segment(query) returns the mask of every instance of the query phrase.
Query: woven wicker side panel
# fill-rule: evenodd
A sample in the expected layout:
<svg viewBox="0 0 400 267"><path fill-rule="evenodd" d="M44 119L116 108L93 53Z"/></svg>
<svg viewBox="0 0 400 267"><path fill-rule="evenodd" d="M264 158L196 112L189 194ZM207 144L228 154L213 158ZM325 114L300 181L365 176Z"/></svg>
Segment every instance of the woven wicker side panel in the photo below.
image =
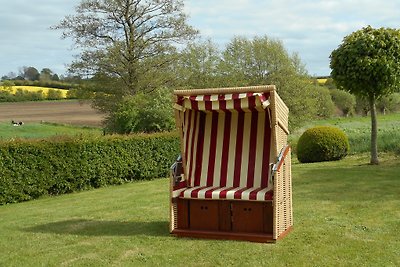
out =
<svg viewBox="0 0 400 267"><path fill-rule="evenodd" d="M291 172L291 164L290 155L289 153L287 158L286 158L280 174L282 181L282 190L280 193L281 197L281 201L279 203L279 225L277 231L280 235L288 229L293 225L292 200Z"/></svg>
<svg viewBox="0 0 400 267"><path fill-rule="evenodd" d="M288 129L288 115L289 111L287 107L277 93L276 95L275 93L275 105L277 120L281 122L286 129Z"/></svg>
<svg viewBox="0 0 400 267"><path fill-rule="evenodd" d="M293 224L292 209L292 196L291 173L291 154L289 153L285 159L284 164L280 170L275 178L274 191L275 214L274 223L275 227L274 232L274 239L276 239L284 232ZM277 145L279 152L287 143L287 135L285 131L280 127L276 126L277 138Z"/></svg>
<svg viewBox="0 0 400 267"><path fill-rule="evenodd" d="M171 208L170 212L171 212L170 216L171 216L170 228L170 232L171 232L175 229L176 229L178 225L177 218L177 203L171 203Z"/></svg>
<svg viewBox="0 0 400 267"><path fill-rule="evenodd" d="M174 179L172 171L171 170L170 177L169 190L170 195L169 200L170 198L170 225L169 223L170 228L170 232L177 228L177 204L174 200L172 196Z"/></svg>
<svg viewBox="0 0 400 267"><path fill-rule="evenodd" d="M289 153L285 161L285 165L284 169L285 171L284 178L286 182L286 193L285 191L287 201L285 202L287 203L286 210L286 229L292 226L293 226L293 216L292 195L292 186L291 165L291 153Z"/></svg>

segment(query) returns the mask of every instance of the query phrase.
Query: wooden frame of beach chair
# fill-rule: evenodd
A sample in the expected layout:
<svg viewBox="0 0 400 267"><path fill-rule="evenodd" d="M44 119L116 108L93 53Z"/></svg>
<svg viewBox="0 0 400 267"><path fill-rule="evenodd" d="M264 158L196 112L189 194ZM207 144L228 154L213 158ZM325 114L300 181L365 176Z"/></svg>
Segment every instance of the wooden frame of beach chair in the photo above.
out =
<svg viewBox="0 0 400 267"><path fill-rule="evenodd" d="M181 155L171 168L170 199L170 231L174 236L217 239L244 240L258 242L273 242L285 236L291 229L293 224L292 205L291 163L290 148L287 143L288 129L288 109L276 92L275 85L264 86L183 90L175 90L175 111L177 128L180 134L181 144Z"/></svg>

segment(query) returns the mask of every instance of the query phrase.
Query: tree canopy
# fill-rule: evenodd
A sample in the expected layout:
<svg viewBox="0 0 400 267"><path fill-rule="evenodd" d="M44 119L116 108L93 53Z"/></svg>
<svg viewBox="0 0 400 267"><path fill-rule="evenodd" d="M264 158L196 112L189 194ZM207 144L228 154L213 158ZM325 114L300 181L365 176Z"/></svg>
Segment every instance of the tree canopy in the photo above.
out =
<svg viewBox="0 0 400 267"><path fill-rule="evenodd" d="M370 25L345 37L341 45L331 53L331 59L330 66L332 70L331 75L338 87L348 91L356 95L359 95L368 99L372 97L377 99L383 96L388 95L398 90L400 83L400 31L396 29L386 28L373 29Z"/></svg>
<svg viewBox="0 0 400 267"><path fill-rule="evenodd" d="M290 109L291 113L290 120L290 127L298 126L307 119L324 116L330 112L329 104L333 104L328 92L328 98L327 92L310 84L309 77L305 68L297 54L289 54L280 40L264 36L255 37L251 39L238 36L232 39L222 50L209 40L192 44L184 49L176 67L177 71L176 75L180 81L180 86L192 88L221 87L275 84L278 92Z"/></svg>

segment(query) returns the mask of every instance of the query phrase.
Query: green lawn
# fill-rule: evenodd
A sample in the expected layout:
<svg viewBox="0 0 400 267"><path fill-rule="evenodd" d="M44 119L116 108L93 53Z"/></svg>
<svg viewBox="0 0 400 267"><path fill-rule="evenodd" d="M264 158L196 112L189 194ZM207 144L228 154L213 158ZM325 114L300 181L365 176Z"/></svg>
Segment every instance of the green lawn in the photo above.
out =
<svg viewBox="0 0 400 267"><path fill-rule="evenodd" d="M162 179L107 188L16 204L0 206L0 266L184 266L388 266L400 266L400 159L392 155L381 155L382 164L378 166L364 165L368 160L368 155L351 156L343 161L293 165L294 229L286 238L275 244L262 244L245 242L187 239L174 238L168 234L168 179Z"/></svg>
<svg viewBox="0 0 400 267"><path fill-rule="evenodd" d="M21 139L39 139L51 137L68 136L95 135L101 135L102 131L100 128L75 126L50 123L26 123L21 127L16 127L9 123L0 122L0 140Z"/></svg>

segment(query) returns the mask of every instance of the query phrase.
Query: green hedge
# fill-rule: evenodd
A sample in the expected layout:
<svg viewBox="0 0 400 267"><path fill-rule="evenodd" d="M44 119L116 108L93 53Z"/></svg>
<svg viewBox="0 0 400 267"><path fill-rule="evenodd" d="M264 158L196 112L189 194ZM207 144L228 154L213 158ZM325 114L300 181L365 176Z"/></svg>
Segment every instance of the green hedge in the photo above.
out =
<svg viewBox="0 0 400 267"><path fill-rule="evenodd" d="M128 137L106 137L91 139L48 141L24 141L0 143L0 205L10 203L25 201L37 198L43 195L56 195L105 186L119 184L135 180L141 180L166 177L170 166L175 160L179 152L179 139L176 134L169 133L165 134L139 135Z"/></svg>
<svg viewBox="0 0 400 267"><path fill-rule="evenodd" d="M76 84L72 84L67 82L57 81L37 81L19 80L13 80L12 83L17 86L32 86L47 87L59 89L64 89L68 90L71 89L76 88L79 86Z"/></svg>

